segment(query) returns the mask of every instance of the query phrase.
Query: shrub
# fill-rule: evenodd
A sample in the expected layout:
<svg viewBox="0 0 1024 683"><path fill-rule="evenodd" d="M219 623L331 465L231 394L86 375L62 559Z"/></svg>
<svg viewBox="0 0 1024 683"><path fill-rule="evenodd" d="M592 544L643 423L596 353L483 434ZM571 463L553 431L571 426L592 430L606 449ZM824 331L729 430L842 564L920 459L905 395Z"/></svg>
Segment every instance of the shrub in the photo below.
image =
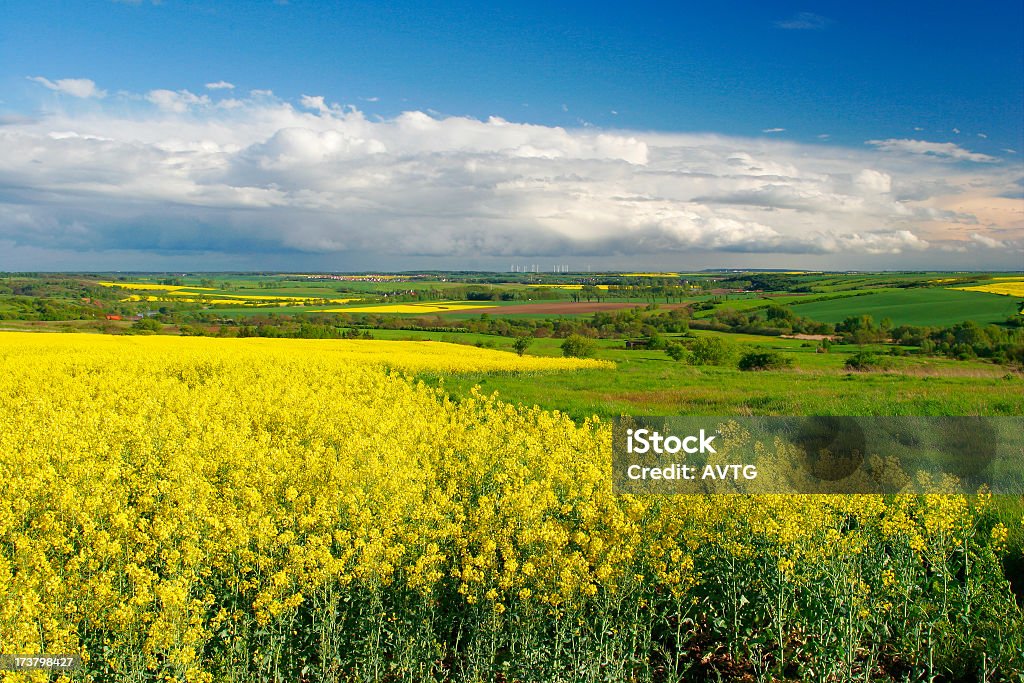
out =
<svg viewBox="0 0 1024 683"><path fill-rule="evenodd" d="M668 342L665 348L667 354L673 361L681 361L691 355L687 349L681 344L677 342Z"/></svg>
<svg viewBox="0 0 1024 683"><path fill-rule="evenodd" d="M776 352L766 352L752 351L744 354L740 359L738 365L739 369L743 371L771 370L784 368L792 365L792 359L783 356Z"/></svg>
<svg viewBox="0 0 1024 683"><path fill-rule="evenodd" d="M647 348L653 350L666 349L668 342L663 336L656 331L651 331L647 338Z"/></svg>
<svg viewBox="0 0 1024 683"><path fill-rule="evenodd" d="M184 324L179 327L180 336L207 336L207 331L201 327L192 325Z"/></svg>
<svg viewBox="0 0 1024 683"><path fill-rule="evenodd" d="M141 318L132 324L131 329L134 334L154 334L160 332L162 328L161 324L152 318Z"/></svg>
<svg viewBox="0 0 1024 683"><path fill-rule="evenodd" d="M533 338L526 336L517 336L513 342L513 348L519 356L523 356L528 348L533 343Z"/></svg>
<svg viewBox="0 0 1024 683"><path fill-rule="evenodd" d="M561 346L562 353L564 357L571 357L586 358L593 354L595 347L595 343L591 340L576 334L572 334L565 338Z"/></svg>
<svg viewBox="0 0 1024 683"><path fill-rule="evenodd" d="M872 352L864 351L860 351L852 356L846 361L845 366L847 369L859 371L866 371L887 369L892 367L892 360Z"/></svg>
<svg viewBox="0 0 1024 683"><path fill-rule="evenodd" d="M698 337L690 346L689 350L692 356L692 363L696 365L724 365L735 355L735 348L731 343L719 337Z"/></svg>

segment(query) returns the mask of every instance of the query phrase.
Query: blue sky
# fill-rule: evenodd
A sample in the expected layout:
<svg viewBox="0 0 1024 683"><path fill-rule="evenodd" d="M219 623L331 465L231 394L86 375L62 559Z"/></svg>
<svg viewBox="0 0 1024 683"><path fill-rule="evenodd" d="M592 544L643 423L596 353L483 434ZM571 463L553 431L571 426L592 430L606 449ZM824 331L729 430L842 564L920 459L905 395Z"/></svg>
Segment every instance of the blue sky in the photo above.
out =
<svg viewBox="0 0 1024 683"><path fill-rule="evenodd" d="M1021 267L1024 263L1024 210L1021 205L1024 102L1024 6L1020 2L948 3L620 3L212 2L6 2L0 26L0 141L13 151L0 167L0 268L141 267L497 267L512 260L619 266L904 267Z"/></svg>

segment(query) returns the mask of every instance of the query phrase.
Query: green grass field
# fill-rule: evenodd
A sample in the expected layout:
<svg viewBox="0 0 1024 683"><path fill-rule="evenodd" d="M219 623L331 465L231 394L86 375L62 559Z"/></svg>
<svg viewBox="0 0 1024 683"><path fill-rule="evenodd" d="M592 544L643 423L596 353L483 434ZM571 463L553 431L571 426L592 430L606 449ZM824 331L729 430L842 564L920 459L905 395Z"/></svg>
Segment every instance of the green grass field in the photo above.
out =
<svg viewBox="0 0 1024 683"><path fill-rule="evenodd" d="M898 289L894 286L909 283L931 284L949 278L950 274L895 273L891 274L808 274L791 276L812 291L803 293L732 293L714 297L710 294L687 296L684 301L696 302L714 298L722 302L718 306L743 310L761 308L773 304L791 306L798 315L823 322L838 322L849 316L868 314L879 320L888 317L896 324L941 326L972 319L984 324L1002 322L1017 312L1019 304L1014 298L979 292L967 292L936 286ZM189 286L215 285L215 291L203 292L212 298L223 295L361 298L365 300L345 305L309 305L257 307L220 304L205 307L225 317L244 317L274 313L285 315L320 312L364 305L379 299L384 293L431 290L438 292L464 293L466 287L486 287L493 291L517 293L517 301L492 301L497 310L530 301L530 284L523 282L499 282L476 284L470 279L432 277L378 282L300 279L293 277L220 274L205 279L197 276L182 278L182 283ZM644 298L627 299L603 291L603 301L645 303ZM479 314L473 310L446 314L452 320L471 318ZM158 282L160 277L126 276L128 282ZM535 318L554 317L549 314L524 314L510 314ZM573 295L567 290L558 293L565 302ZM700 311L696 317L708 317L713 311ZM615 277L596 275L596 279Z"/></svg>
<svg viewBox="0 0 1024 683"><path fill-rule="evenodd" d="M772 305L783 306L799 305L803 306L830 301L837 301L861 295L858 291L823 294L766 295L761 293L753 293L731 294L718 297L709 296L693 299L697 300L718 299L722 302L715 308L727 308L744 311L765 308ZM713 316L714 310L698 311L694 317L700 318Z"/></svg>
<svg viewBox="0 0 1024 683"><path fill-rule="evenodd" d="M894 357L894 368L886 372L848 372L843 364L860 347L837 345L828 354L819 354L799 340L731 334L721 334L739 347L778 350L794 360L792 369L766 372L741 372L734 366L692 366L670 360L664 352L652 350L624 350L621 340L598 340L594 357L615 361L615 370L591 370L549 377L542 382L532 377L495 375L483 373L443 378L424 375L423 380L442 385L456 397L467 396L474 384L498 393L507 401L565 412L578 420L595 415L607 419L623 414L766 415L1024 415L1024 377L989 363L915 357ZM512 350L512 340L491 335L390 330L373 330L376 339L428 339L460 343L493 345L497 349ZM530 355L560 356L560 339L538 339L528 349ZM696 332L698 336L718 333Z"/></svg>
<svg viewBox="0 0 1024 683"><path fill-rule="evenodd" d="M1015 298L980 292L968 292L938 287L930 288L886 290L862 295L830 300L804 303L795 300L789 304L797 315L824 322L839 322L849 316L869 314L877 321L887 317L897 324L936 326L950 325L967 320L974 320L982 324L1003 322L1018 311L1019 303Z"/></svg>

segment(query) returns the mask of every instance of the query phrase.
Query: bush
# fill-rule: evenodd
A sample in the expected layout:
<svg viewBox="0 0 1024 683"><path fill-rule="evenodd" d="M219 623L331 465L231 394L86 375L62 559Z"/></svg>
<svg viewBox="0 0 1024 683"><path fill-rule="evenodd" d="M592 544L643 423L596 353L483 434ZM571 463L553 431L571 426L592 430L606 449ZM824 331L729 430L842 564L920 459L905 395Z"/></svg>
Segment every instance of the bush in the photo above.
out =
<svg viewBox="0 0 1024 683"><path fill-rule="evenodd" d="M203 327L185 324L179 327L180 336L206 336L207 332Z"/></svg>
<svg viewBox="0 0 1024 683"><path fill-rule="evenodd" d="M666 349L668 342L665 338L656 331L651 331L647 338L647 348L653 350Z"/></svg>
<svg viewBox="0 0 1024 683"><path fill-rule="evenodd" d="M533 338L526 336L517 336L513 342L513 348L519 356L523 356L528 348L533 343Z"/></svg>
<svg viewBox="0 0 1024 683"><path fill-rule="evenodd" d="M784 356L776 352L764 352L752 351L744 354L740 359L738 365L739 369L743 371L751 371L780 369L788 367L792 365L792 359Z"/></svg>
<svg viewBox="0 0 1024 683"><path fill-rule="evenodd" d="M681 344L677 342L668 342L665 348L667 354L673 361L681 361L690 356L689 351Z"/></svg>
<svg viewBox="0 0 1024 683"><path fill-rule="evenodd" d="M143 318L134 322L131 327L132 334L154 334L160 332L162 329L162 325L157 321L151 318Z"/></svg>
<svg viewBox="0 0 1024 683"><path fill-rule="evenodd" d="M692 356L692 363L696 365L724 365L735 355L735 348L731 343L719 337L698 337L690 346L689 350Z"/></svg>
<svg viewBox="0 0 1024 683"><path fill-rule="evenodd" d="M862 371L881 370L892 368L892 363L891 359L880 356L878 354L866 351L861 351L848 358L844 366L850 370Z"/></svg>
<svg viewBox="0 0 1024 683"><path fill-rule="evenodd" d="M562 353L564 357L572 357L585 358L591 356L595 349L595 343L591 340L576 334L572 334L565 338L561 346Z"/></svg>

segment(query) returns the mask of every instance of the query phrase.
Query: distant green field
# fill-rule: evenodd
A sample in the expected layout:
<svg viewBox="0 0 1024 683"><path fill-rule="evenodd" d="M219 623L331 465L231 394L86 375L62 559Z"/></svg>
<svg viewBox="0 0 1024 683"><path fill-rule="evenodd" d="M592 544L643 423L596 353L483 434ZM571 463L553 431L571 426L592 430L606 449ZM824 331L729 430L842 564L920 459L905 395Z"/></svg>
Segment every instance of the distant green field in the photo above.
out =
<svg viewBox="0 0 1024 683"><path fill-rule="evenodd" d="M888 317L896 324L937 326L950 325L970 319L983 324L1004 322L1008 317L1017 313L1019 302L1015 298L980 292L969 292L940 288L891 290L825 301L802 303L795 301L789 304L797 315L824 322L839 322L849 316L867 314L873 316L876 321Z"/></svg>
<svg viewBox="0 0 1024 683"><path fill-rule="evenodd" d="M770 296L758 293L744 294L732 294L720 297L724 301L715 308L727 308L745 311L769 307L770 305L789 306L796 304L804 305L814 303L823 298L832 298L839 299L858 295L855 291L823 294L818 293L808 294L776 295ZM699 318L714 316L714 310L698 311L694 317Z"/></svg>
<svg viewBox="0 0 1024 683"><path fill-rule="evenodd" d="M991 366L953 367L940 363L922 363L914 359L900 360L894 373L850 373L841 366L850 353L820 355L793 353L795 368L778 372L744 373L733 367L696 367L674 362L658 352L632 352L602 347L595 357L617 361L617 370L587 370L559 377L557 382L539 382L534 378L475 375L422 379L441 384L455 397L467 397L473 385L497 392L508 401L566 412L577 420L594 414L607 419L623 414L754 415L900 415L1019 414L1024 407L1020 379Z"/></svg>
<svg viewBox="0 0 1024 683"><path fill-rule="evenodd" d="M687 365L670 360L664 352L653 350L626 351L621 340L597 340L595 357L617 362L617 369L580 371L544 381L528 376L500 376L484 373L445 377L424 372L419 376L430 384L442 385L456 398L469 396L472 386L479 385L486 391L498 391L507 401L562 411L579 420L594 414L607 419L623 414L758 415L1020 415L1024 409L1024 394L1021 390L1021 377L991 363L910 356L895 358L892 372L851 372L843 366L850 355L860 350L857 346L835 345L831 353L820 354L800 340L698 331L697 336L722 336L740 348L775 349L795 361L792 369L772 372L740 372L733 362L724 367ZM490 335L388 330L372 330L374 338L408 340L423 339L490 346L500 350L512 351L512 339ZM560 356L560 339L536 339L528 351L528 355Z"/></svg>

